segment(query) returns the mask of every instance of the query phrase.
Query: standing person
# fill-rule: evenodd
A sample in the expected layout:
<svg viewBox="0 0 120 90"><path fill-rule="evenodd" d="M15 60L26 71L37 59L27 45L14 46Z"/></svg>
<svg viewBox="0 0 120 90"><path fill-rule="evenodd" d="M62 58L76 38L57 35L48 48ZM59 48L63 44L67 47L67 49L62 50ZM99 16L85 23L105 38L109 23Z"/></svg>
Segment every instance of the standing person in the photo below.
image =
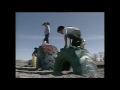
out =
<svg viewBox="0 0 120 90"><path fill-rule="evenodd" d="M50 23L48 22L46 22L41 25L45 26L45 32L44 30L45 37L43 41L43 42L47 41L45 42L49 44L49 40L50 30Z"/></svg>
<svg viewBox="0 0 120 90"><path fill-rule="evenodd" d="M67 38L71 39L70 40L70 45L74 46L78 47L76 46L81 46L79 47L84 48L85 44L85 39L84 41L81 37L81 33L79 28L75 27L69 27L59 26L57 30L58 33L64 34L65 46L63 47L67 47Z"/></svg>

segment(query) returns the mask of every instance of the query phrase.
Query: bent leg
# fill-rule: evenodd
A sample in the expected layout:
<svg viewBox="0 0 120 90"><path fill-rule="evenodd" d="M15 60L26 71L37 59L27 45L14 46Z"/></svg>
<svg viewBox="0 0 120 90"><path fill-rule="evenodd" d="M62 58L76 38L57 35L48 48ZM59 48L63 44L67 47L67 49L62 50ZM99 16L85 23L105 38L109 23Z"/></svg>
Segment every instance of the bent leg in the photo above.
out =
<svg viewBox="0 0 120 90"><path fill-rule="evenodd" d="M81 42L81 41L84 39L80 38L81 37L76 35L70 34L66 36L69 37L67 38L73 39L72 44L72 46L80 46Z"/></svg>

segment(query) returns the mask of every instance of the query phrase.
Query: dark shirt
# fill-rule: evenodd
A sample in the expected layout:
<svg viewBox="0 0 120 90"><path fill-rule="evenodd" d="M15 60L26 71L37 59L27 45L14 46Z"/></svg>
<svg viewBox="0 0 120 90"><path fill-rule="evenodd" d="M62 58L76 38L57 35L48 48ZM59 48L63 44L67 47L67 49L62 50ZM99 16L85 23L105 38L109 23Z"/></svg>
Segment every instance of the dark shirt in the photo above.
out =
<svg viewBox="0 0 120 90"><path fill-rule="evenodd" d="M34 51L32 54L32 56L37 56L37 51Z"/></svg>

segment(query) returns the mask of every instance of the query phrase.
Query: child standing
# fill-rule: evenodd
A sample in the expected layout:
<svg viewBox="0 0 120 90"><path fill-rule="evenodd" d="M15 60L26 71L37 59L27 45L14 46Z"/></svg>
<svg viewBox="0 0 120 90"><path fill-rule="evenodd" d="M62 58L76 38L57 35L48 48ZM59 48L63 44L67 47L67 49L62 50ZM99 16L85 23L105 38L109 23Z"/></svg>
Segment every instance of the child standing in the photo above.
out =
<svg viewBox="0 0 120 90"><path fill-rule="evenodd" d="M46 40L46 43L49 43L49 39L50 31L50 23L48 22L46 22L41 25L45 26L45 32L44 30L45 37L43 41L44 43Z"/></svg>

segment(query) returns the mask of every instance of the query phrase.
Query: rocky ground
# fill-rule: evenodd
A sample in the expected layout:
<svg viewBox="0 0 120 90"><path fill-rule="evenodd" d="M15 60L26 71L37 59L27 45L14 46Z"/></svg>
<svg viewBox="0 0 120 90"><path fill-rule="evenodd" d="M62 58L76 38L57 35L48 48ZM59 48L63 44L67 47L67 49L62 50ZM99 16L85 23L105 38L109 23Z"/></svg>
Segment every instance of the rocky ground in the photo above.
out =
<svg viewBox="0 0 120 90"><path fill-rule="evenodd" d="M28 61L26 61L16 60L16 78L104 78L104 68L100 68L95 72L97 73L92 73L81 75L76 75L72 73L74 72L70 71L62 71L63 74L60 76L55 76L53 75L53 71L51 70L52 71L45 70L43 71L37 70L33 67L26 67L28 63Z"/></svg>

